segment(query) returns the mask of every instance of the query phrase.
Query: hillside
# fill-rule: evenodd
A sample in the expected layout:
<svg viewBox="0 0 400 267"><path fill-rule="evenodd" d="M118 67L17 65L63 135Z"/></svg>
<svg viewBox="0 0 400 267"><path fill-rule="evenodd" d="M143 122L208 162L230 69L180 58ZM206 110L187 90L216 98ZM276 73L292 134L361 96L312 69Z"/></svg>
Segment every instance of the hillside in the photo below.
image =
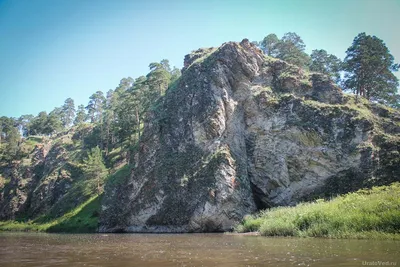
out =
<svg viewBox="0 0 400 267"><path fill-rule="evenodd" d="M19 222L29 222L29 225L21 225L12 223L13 226L0 224L1 229L29 229L33 230L85 232L89 231L93 232L97 229L98 211L101 197L97 189L97 181L85 176L84 167L84 161L87 157L88 152L93 144L84 141L82 137L84 131L89 139L94 129L90 124L79 129L75 127L54 137L31 136L22 141L17 159L8 164L3 162L0 168L1 177L0 202L0 220L4 221L13 220ZM125 153L115 154L119 149L108 154L106 161L110 172L115 172L114 168L120 168L126 164ZM100 182L105 183L106 178Z"/></svg>
<svg viewBox="0 0 400 267"><path fill-rule="evenodd" d="M0 220L22 221L29 224L0 224L1 229L27 229L53 231L150 232L205 232L230 230L247 215L266 208L294 205L302 201L331 197L375 185L387 185L400 180L400 111L345 93L324 74L309 72L287 62L266 56L254 45L245 39L241 43L229 42L218 48L200 49L186 56L182 76L171 83L166 91L152 103L136 124L123 133L128 138L113 146L100 142L108 175L100 181L85 176L85 162L91 149L98 146L97 128L87 123L49 137L31 136L21 142L17 159L0 163ZM124 118L137 111L124 106L120 111Z"/></svg>

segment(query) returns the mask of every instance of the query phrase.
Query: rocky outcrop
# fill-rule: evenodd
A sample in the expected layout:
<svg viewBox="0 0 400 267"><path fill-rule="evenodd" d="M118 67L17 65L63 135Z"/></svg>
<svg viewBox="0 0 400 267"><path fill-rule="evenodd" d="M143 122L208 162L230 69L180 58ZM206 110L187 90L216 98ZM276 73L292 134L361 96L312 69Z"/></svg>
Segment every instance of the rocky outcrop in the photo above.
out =
<svg viewBox="0 0 400 267"><path fill-rule="evenodd" d="M30 158L17 161L14 161L6 167L3 167L1 172L2 176L6 177L8 182L2 186L0 201L0 220L6 220L15 219L24 213L29 209L32 192L37 183L37 179L35 179L35 173L40 170L44 159L47 152L45 147L42 145L37 145L31 153L32 157Z"/></svg>
<svg viewBox="0 0 400 267"><path fill-rule="evenodd" d="M108 184L103 201L100 223L100 232L192 232L225 231L230 229L246 215L260 209L283 205L292 205L302 200L332 195L379 183L383 184L399 179L399 162L399 112L346 95L326 77L320 74L311 74L285 62L267 57L256 47L246 40L239 43L229 42L216 49L185 57L184 72L177 85L170 89L149 115L130 176L120 183Z"/></svg>
<svg viewBox="0 0 400 267"><path fill-rule="evenodd" d="M71 187L74 181L72 176L79 177L79 170L68 162L68 156L71 151L67 151L66 145L61 142L52 143L50 140L45 142L36 144L33 148L24 143L20 146L26 146L27 156L20 160L16 160L4 167L0 170L1 176L5 178L8 182L0 187L0 220L14 220L20 218L35 218L46 213L52 212L61 215L68 210L59 208L59 200L69 193ZM63 203L63 206L73 207L82 201L77 197L74 199L70 199L68 204Z"/></svg>
<svg viewBox="0 0 400 267"><path fill-rule="evenodd" d="M215 48L211 47L212 48L201 48L197 50L193 51L189 54L184 57L184 62L183 66L182 71L183 72L187 69L197 60L199 60L206 57L214 51L215 51Z"/></svg>

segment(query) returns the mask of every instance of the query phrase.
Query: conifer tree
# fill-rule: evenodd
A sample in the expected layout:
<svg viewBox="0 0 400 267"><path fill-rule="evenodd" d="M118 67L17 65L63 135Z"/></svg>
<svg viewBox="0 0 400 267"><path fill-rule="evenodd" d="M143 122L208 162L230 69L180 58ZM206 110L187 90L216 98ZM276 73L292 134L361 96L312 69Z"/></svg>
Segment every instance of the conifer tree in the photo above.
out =
<svg viewBox="0 0 400 267"><path fill-rule="evenodd" d="M83 169L84 173L86 179L90 180L95 181L97 188L98 195L99 194L101 194L104 180L107 174L107 170L105 166L100 148L97 146L93 148L92 148L88 154L87 159L84 160L84 165Z"/></svg>
<svg viewBox="0 0 400 267"><path fill-rule="evenodd" d="M344 71L346 71L344 84L345 88L352 91L356 94L371 100L390 105L395 107L397 98L397 89L399 82L397 78L392 72L399 70L399 64L394 64L394 58L383 41L375 36L366 35L365 33L361 33L356 36L352 44L346 51L346 57L344 61Z"/></svg>

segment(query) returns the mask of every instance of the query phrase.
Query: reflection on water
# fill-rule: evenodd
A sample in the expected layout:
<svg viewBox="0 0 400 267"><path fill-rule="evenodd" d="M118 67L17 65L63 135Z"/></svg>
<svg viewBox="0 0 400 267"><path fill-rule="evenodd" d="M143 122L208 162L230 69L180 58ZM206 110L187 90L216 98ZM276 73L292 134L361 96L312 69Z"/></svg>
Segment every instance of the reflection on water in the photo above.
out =
<svg viewBox="0 0 400 267"><path fill-rule="evenodd" d="M400 241L351 240L339 240L304 238L270 238L254 236L246 236L215 234L85 234L78 235L66 234L5 233L0 233L0 266L4 267L13 266L362 266L369 262L376 261L395 263L400 267Z"/></svg>

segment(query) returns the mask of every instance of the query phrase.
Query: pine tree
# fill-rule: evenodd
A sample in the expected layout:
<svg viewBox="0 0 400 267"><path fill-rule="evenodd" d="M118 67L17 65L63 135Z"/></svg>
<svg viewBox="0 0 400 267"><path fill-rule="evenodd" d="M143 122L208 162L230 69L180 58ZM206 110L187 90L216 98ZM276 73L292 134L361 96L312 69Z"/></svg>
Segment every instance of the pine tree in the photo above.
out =
<svg viewBox="0 0 400 267"><path fill-rule="evenodd" d="M63 129L62 122L62 114L63 116L62 108L54 108L53 111L51 111L47 117L47 118L44 129L43 128L43 133L49 135L59 132Z"/></svg>
<svg viewBox="0 0 400 267"><path fill-rule="evenodd" d="M30 132L30 127L32 122L34 118L34 116L30 114L26 115L23 115L18 118L18 124L19 128L23 135L24 136L28 136Z"/></svg>
<svg viewBox="0 0 400 267"><path fill-rule="evenodd" d="M75 109L74 100L71 98L67 98L69 99L66 99L63 106L62 107L62 114L61 119L64 127L67 128L72 124L75 114Z"/></svg>
<svg viewBox="0 0 400 267"><path fill-rule="evenodd" d="M275 48L277 51L276 57L285 61L303 68L307 68L310 63L310 57L304 52L305 48L305 45L303 41L300 36L293 32L285 33L280 42L276 44Z"/></svg>
<svg viewBox="0 0 400 267"><path fill-rule="evenodd" d="M0 159L2 158L7 161L13 160L17 154L19 145L20 137L19 132L17 128L17 121L13 118L9 118L4 116L0 118Z"/></svg>
<svg viewBox="0 0 400 267"><path fill-rule="evenodd" d="M310 59L309 55L304 52L305 48L305 44L300 36L293 32L288 32L280 39L274 34L270 34L266 36L263 40L257 43L266 55L278 58L285 61L303 68L308 68L310 63Z"/></svg>
<svg viewBox="0 0 400 267"><path fill-rule="evenodd" d="M41 111L37 116L33 118L30 124L29 134L32 135L41 135L45 134L46 130L46 126L48 118L48 116L46 112L45 111Z"/></svg>
<svg viewBox="0 0 400 267"><path fill-rule="evenodd" d="M76 115L74 122L74 125L78 125L86 121L87 120L87 116L84 105L79 105L77 110Z"/></svg>
<svg viewBox="0 0 400 267"><path fill-rule="evenodd" d="M344 70L346 71L344 85L346 89L351 90L356 94L375 101L393 106L396 105L396 95L399 82L397 78L392 72L399 70L399 64L394 64L394 57L393 57L383 41L375 36L366 35L365 33L360 33L354 40L352 44L346 51L346 57L344 61Z"/></svg>
<svg viewBox="0 0 400 267"><path fill-rule="evenodd" d="M101 194L104 181L105 178L107 174L107 168L105 167L102 155L100 148L97 145L96 147L91 149L90 153L88 153L87 159L84 160L84 164L83 168L84 174L86 179L94 181L96 183L97 189L98 194Z"/></svg>
<svg viewBox="0 0 400 267"><path fill-rule="evenodd" d="M268 34L260 43L260 47L264 52L265 54L269 56L276 57L277 55L277 45L280 41L276 34Z"/></svg>
<svg viewBox="0 0 400 267"><path fill-rule="evenodd" d="M102 91L97 91L97 92L91 95L89 99L90 99L88 106L86 108L88 112L88 116L90 119L92 123L96 123L100 122L101 123L102 112L104 107L105 99L104 95Z"/></svg>
<svg viewBox="0 0 400 267"><path fill-rule="evenodd" d="M340 59L339 59L335 56L331 54L328 54L326 50L320 49L322 50L313 50L311 54L311 60L310 71L312 71L322 73L330 76L334 81L338 83L340 79L340 72L342 67L342 63Z"/></svg>
<svg viewBox="0 0 400 267"><path fill-rule="evenodd" d="M164 94L169 84L171 77L170 69L169 65L169 61L164 59L159 63L150 63L149 68L150 68L150 72L147 76L147 82L151 90L152 89L155 93L156 91L155 97L158 97Z"/></svg>

